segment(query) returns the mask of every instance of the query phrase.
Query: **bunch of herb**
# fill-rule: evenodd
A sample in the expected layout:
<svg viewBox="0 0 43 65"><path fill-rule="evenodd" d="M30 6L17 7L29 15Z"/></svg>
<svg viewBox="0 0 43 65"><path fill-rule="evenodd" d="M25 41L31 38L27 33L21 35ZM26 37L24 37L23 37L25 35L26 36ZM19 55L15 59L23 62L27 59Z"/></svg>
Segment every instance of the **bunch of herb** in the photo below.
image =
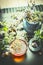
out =
<svg viewBox="0 0 43 65"><path fill-rule="evenodd" d="M23 17L27 20L29 21L27 22L42 22L43 20L43 12L38 11L30 12L32 11L28 11L25 13L25 17Z"/></svg>
<svg viewBox="0 0 43 65"><path fill-rule="evenodd" d="M42 39L43 41L43 30L40 30L40 29L36 31L35 32L34 38L39 41L41 42Z"/></svg>

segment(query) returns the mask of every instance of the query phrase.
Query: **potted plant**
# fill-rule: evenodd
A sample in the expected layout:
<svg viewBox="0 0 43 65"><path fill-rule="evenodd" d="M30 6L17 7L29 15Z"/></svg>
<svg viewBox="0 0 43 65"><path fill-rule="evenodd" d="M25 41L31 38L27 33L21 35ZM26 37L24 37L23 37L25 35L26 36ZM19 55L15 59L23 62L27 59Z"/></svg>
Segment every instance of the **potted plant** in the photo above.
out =
<svg viewBox="0 0 43 65"><path fill-rule="evenodd" d="M42 12L38 11L34 11L30 12L32 11L27 11L25 14L23 21L24 22L23 25L25 30L30 34L34 34L34 30L35 31L41 28L41 24L43 20Z"/></svg>
<svg viewBox="0 0 43 65"><path fill-rule="evenodd" d="M0 22L0 53L1 53L5 51L6 51L9 46L12 40L13 41L16 37L16 33L17 35L15 28L11 27L13 26L9 27L7 26L6 22Z"/></svg>
<svg viewBox="0 0 43 65"><path fill-rule="evenodd" d="M0 22L0 55L3 51L4 50L6 49L5 46L6 45L4 41L5 36L5 32L9 31L8 30L8 28L5 24L5 22Z"/></svg>
<svg viewBox="0 0 43 65"><path fill-rule="evenodd" d="M32 51L36 52L40 50L41 50L43 41L43 30L41 31L42 30L39 30L35 31L35 34L33 38L31 40L30 38L29 45L29 49Z"/></svg>

